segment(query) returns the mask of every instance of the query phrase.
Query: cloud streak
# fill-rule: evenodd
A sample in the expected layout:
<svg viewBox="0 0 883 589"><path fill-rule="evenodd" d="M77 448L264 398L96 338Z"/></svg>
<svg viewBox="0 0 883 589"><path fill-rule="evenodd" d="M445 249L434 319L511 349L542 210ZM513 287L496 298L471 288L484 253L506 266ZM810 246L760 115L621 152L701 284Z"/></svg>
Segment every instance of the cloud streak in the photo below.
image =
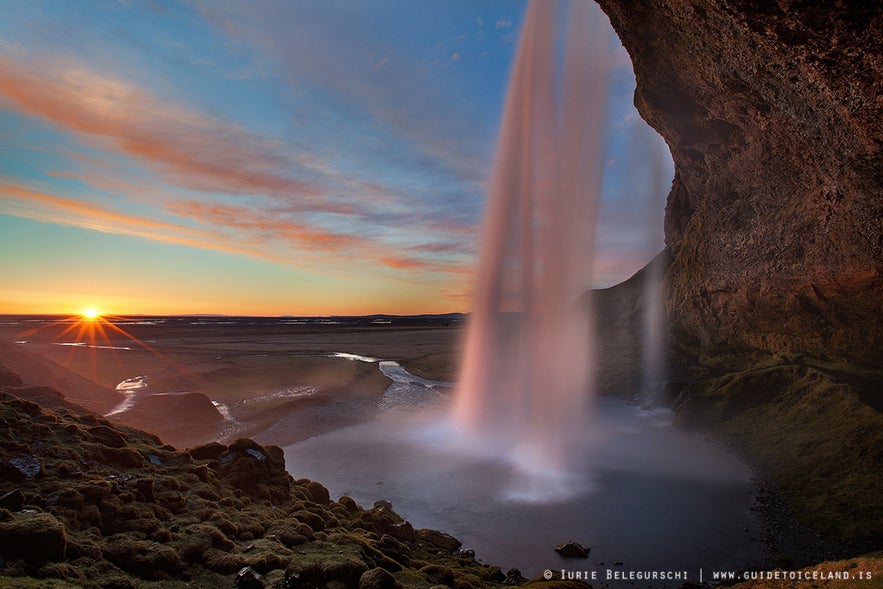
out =
<svg viewBox="0 0 883 589"><path fill-rule="evenodd" d="M0 213L27 218L38 221L83 228L108 233L138 237L154 241L253 256L266 257L260 250L238 246L229 242L228 236L218 232L198 229L179 224L126 214L95 204L51 194L23 186L7 183L0 183Z"/></svg>
<svg viewBox="0 0 883 589"><path fill-rule="evenodd" d="M399 248L374 238L324 230L313 225L292 219L283 213L275 213L236 206L188 201L167 203L167 209L182 218L196 219L232 229L236 235L247 236L252 243L282 243L293 252L318 254L331 261L344 259L363 262L355 265L366 268L382 266L393 270L411 273L438 273L459 274L471 272L471 265L455 260L445 260L434 254L453 251L457 248L452 244L443 244L427 249L420 245L411 247Z"/></svg>
<svg viewBox="0 0 883 589"><path fill-rule="evenodd" d="M286 217L243 207L193 201L167 202L166 209L184 222L208 224L208 228L126 214L107 207L77 199L67 198L13 183L0 182L0 214L22 217L38 221L145 239L153 241L252 257L282 264L333 274L363 273L365 268L385 267L395 272L393 278L403 279L402 273L469 274L470 265L426 257L409 254L378 241L349 234L331 232ZM348 268L353 259L364 262L354 266L355 270Z"/></svg>
<svg viewBox="0 0 883 589"><path fill-rule="evenodd" d="M304 209L346 213L353 209L325 197L322 186L287 175L284 171L299 168L296 158L286 157L283 145L251 133L236 123L218 120L162 99L148 91L128 82L98 73L70 60L16 61L0 55L0 96L20 112L49 121L67 130L103 140L121 152L145 163L174 185L192 189L237 194L262 194L285 200Z"/></svg>
<svg viewBox="0 0 883 589"><path fill-rule="evenodd" d="M400 238L412 231L433 232L436 241L445 239L441 232L457 226L457 221L422 217L400 188L341 172L312 154L286 155L286 146L257 136L234 123L221 121L162 99L130 82L97 73L70 60L19 62L0 55L0 97L19 112L51 122L78 135L96 139L101 145L144 163L172 185L197 191L271 198L266 202L251 200L252 207L234 206L205 195L203 200L178 200L170 190L142 185L143 179L125 180L118 169L93 172L48 171L49 177L78 181L98 189L129 196L153 206L160 197L166 211L193 222L214 227L218 231L194 235L188 227L127 215L94 205L6 184L3 197L18 204L4 207L7 213L99 230L283 261L292 258L347 252L367 258L395 271L432 272L461 271L452 260L433 261L421 254L432 253L411 240L404 248L414 247L415 256L403 257L382 239L370 239L379 226L391 227L390 236ZM323 227L315 216L332 214L338 218L338 230ZM306 182L283 173L293 167L319 181ZM459 245L438 245L438 251L463 251ZM469 233L468 225L456 228L455 236ZM30 206L21 206L24 194L31 194ZM99 166L98 161L84 162L91 167ZM61 212L75 216L65 220Z"/></svg>

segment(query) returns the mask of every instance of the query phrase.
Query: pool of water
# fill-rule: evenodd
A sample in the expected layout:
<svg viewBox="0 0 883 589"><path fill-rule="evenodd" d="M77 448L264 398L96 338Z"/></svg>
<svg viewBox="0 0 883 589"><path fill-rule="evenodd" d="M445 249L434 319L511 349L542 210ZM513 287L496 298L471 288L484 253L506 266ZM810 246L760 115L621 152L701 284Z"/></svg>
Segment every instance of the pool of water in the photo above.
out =
<svg viewBox="0 0 883 589"><path fill-rule="evenodd" d="M535 500L544 495L512 493L524 485L524 473L478 448L464 448L453 437L447 424L446 393L432 394L436 383L424 381L388 364L383 371L395 379L390 389L397 403L372 421L314 437L284 448L289 472L323 482L335 497L346 494L368 508L380 499L392 501L394 509L415 526L442 530L459 538L480 560L507 568L514 566L531 578L547 569L576 571L596 577L589 581L595 586L629 584L618 580L638 571L675 573L697 581L710 570L741 570L764 559L763 543L758 540L758 523L751 509L754 497L748 468L706 441L670 427L670 413L662 410L645 411L613 399L601 399L596 405L592 429L584 434L588 451L568 493L549 493L555 500ZM552 548L570 539L592 548L588 559L561 559ZM638 584L642 586L678 587L684 578ZM406 403L405 385L414 388L414 403ZM553 478L548 484L560 485L562 481Z"/></svg>

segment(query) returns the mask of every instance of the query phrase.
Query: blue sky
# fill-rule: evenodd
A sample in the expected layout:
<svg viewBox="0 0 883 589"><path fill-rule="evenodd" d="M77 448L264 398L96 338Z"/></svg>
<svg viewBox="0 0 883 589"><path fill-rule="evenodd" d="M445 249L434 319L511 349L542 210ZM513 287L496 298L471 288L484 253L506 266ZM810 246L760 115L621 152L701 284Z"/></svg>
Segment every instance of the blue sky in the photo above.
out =
<svg viewBox="0 0 883 589"><path fill-rule="evenodd" d="M0 273L0 312L75 312L89 306L113 313L346 314L468 311L482 214L508 78L526 3L519 1L200 1L0 2ZM662 172L652 172L653 150L664 149L631 107L634 82L627 56L611 34L612 75L605 180L594 286L607 286L628 277L661 248L662 205L672 174L667 152Z"/></svg>

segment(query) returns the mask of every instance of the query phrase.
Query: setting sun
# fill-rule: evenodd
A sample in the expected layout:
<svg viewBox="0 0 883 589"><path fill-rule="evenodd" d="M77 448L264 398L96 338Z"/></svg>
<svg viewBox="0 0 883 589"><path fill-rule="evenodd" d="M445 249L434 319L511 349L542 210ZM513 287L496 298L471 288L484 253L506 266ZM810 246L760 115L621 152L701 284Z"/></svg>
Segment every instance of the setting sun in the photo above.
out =
<svg viewBox="0 0 883 589"><path fill-rule="evenodd" d="M92 308L88 308L82 312L83 318L89 320L94 320L100 317L100 313L96 309Z"/></svg>

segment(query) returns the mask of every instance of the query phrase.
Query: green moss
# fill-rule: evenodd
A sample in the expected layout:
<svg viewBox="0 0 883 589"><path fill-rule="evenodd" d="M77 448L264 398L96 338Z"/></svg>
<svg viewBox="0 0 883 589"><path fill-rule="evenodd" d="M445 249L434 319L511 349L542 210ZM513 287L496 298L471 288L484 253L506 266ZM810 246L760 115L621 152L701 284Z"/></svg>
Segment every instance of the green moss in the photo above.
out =
<svg viewBox="0 0 883 589"><path fill-rule="evenodd" d="M701 381L686 391L678 410L677 423L713 431L727 441L771 479L786 497L798 517L836 543L857 549L879 546L883 541L883 432L883 413L868 404L866 390L880 383L839 367L785 358L756 368Z"/></svg>
<svg viewBox="0 0 883 589"><path fill-rule="evenodd" d="M25 577L16 577L0 576L0 587L7 589L82 589L82 585L56 579L40 579Z"/></svg>

